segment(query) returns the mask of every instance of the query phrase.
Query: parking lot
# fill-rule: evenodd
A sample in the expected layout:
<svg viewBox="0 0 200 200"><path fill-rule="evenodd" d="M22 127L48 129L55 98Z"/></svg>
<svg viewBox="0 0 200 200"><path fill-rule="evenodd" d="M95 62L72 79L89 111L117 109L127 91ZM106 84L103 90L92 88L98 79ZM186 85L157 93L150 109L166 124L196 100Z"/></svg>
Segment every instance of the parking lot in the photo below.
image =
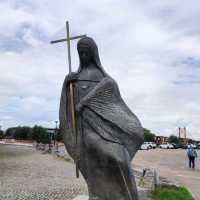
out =
<svg viewBox="0 0 200 200"><path fill-rule="evenodd" d="M0 145L0 199L4 200L41 199L55 200L58 199L71 199L79 194L87 194L86 184L82 178L78 179L75 178L75 170L73 164L62 159L49 154L43 154L30 147L15 146L9 145ZM200 181L200 161L199 157L196 164L197 166L196 170L189 169L187 161L186 150L178 149L179 150L173 149L168 150L166 149L154 149L150 150L139 150L133 161L134 168L141 170L144 168L156 169L160 175L187 187L195 195L197 200L200 200L200 193L199 189Z"/></svg>

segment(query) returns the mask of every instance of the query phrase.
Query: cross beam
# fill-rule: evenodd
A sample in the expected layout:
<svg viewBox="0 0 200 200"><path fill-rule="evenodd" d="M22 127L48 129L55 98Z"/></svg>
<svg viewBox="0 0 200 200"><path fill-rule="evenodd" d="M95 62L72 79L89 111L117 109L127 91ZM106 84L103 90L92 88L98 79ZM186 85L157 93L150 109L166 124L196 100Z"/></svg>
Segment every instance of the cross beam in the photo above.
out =
<svg viewBox="0 0 200 200"><path fill-rule="evenodd" d="M50 43L52 44L66 41L71 40L73 40L81 38L86 37L86 35L80 35L78 36L71 37L68 39L66 38L52 41Z"/></svg>

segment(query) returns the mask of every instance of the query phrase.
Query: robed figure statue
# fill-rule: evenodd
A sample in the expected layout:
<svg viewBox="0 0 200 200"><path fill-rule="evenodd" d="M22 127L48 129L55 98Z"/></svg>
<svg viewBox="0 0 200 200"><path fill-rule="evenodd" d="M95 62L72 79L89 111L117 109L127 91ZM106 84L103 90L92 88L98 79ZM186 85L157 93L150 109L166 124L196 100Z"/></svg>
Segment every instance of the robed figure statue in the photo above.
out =
<svg viewBox="0 0 200 200"><path fill-rule="evenodd" d="M131 165L131 161L137 151L140 147L143 141L143 129L140 122L127 106L121 96L117 84L104 70L100 62L97 45L92 38L86 37L79 40L77 47L80 60L80 65L77 72L69 74L65 79L62 90L60 106L60 127L65 145L68 152L75 161L88 186L89 200L138 200L137 190ZM76 119L76 133L74 133L72 126L70 96L69 83L73 82L74 94L74 99ZM75 139L76 134L77 138Z"/></svg>

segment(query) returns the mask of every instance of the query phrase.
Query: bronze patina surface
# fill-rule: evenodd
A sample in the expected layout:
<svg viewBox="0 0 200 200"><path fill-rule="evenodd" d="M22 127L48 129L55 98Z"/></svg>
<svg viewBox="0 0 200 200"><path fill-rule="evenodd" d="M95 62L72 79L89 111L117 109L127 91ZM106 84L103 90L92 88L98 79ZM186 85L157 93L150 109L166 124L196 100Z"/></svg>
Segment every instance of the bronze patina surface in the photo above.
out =
<svg viewBox="0 0 200 200"><path fill-rule="evenodd" d="M124 102L121 96L116 82L106 73L101 64L99 57L97 45L92 38L85 37L79 40L77 48L80 60L80 66L76 73L72 73L66 76L63 86L60 104L60 126L66 148L71 157L78 163L78 167L84 178L88 186L89 200L137 200L138 198L136 185L130 163L135 154L143 142L143 129L140 122ZM76 134L72 126L70 85L73 81L76 127Z"/></svg>

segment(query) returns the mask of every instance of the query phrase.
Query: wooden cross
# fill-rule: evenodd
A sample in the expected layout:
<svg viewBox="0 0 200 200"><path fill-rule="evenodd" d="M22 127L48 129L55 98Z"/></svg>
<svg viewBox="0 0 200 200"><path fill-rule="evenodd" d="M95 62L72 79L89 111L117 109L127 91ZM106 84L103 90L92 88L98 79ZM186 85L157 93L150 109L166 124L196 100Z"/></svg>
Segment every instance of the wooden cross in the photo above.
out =
<svg viewBox="0 0 200 200"><path fill-rule="evenodd" d="M86 35L82 35L71 37L70 38L69 23L67 20L66 24L67 38L57 40L53 41L51 41L51 44L53 44L61 42L67 42L68 55L69 73L70 74L72 73L71 60L70 41L73 40L81 38L86 37ZM75 135L75 143L77 147L77 137L76 124L75 113L74 102L74 98L73 85L71 81L70 83L70 94L71 110L72 126L73 132ZM79 158L77 156L77 152L75 153L76 157L75 159L76 169L76 176L78 179L79 175L79 171L78 164ZM77 149L74 150L77 151Z"/></svg>

